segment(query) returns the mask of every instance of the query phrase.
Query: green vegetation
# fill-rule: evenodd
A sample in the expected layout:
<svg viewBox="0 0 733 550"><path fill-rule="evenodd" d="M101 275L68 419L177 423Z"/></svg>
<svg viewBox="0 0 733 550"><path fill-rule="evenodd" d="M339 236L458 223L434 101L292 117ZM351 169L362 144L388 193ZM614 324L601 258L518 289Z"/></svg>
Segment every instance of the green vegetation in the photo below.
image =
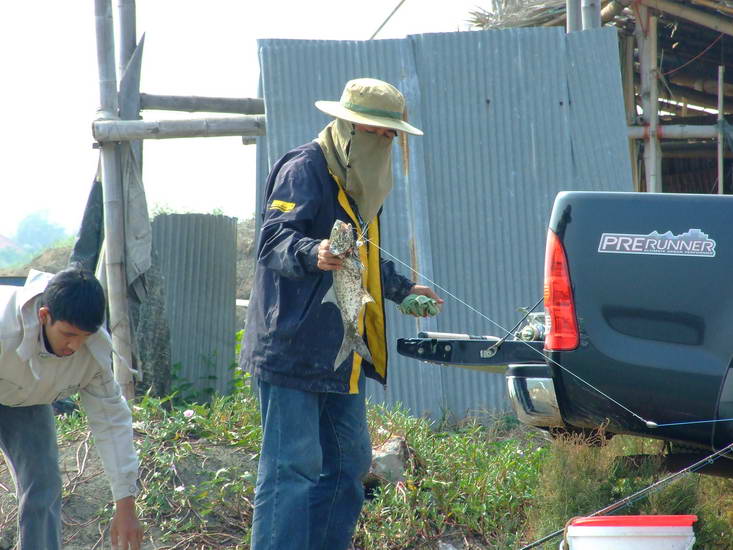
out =
<svg viewBox="0 0 733 550"><path fill-rule="evenodd" d="M410 452L404 482L383 485L371 491L354 539L357 550L427 550L437 548L438 539L455 541L457 547L476 550L518 548L564 526L567 519L597 510L650 484L664 476L653 462L631 471L616 459L621 455L659 452L659 442L616 436L608 445L592 447L580 437L567 437L548 442L537 432L521 426L511 417L500 417L489 423L472 420L456 425L436 426L424 419L411 417L398 407L370 406L369 421L375 447L393 436L405 436ZM227 396L202 396L200 403L187 402L177 396L159 399L144 395L133 404L134 425L140 453L142 492L138 500L144 521L160 548L216 548L247 549L260 437L258 408L247 377L235 369L234 392ZM698 549L733 550L730 534L733 522L733 481L692 474L617 513L696 514L701 518L695 527ZM82 413L74 413L59 420L60 439L77 441L86 437ZM110 507L99 511L100 520L110 519ZM558 539L544 545L543 549L557 549Z"/></svg>
<svg viewBox="0 0 733 550"><path fill-rule="evenodd" d="M48 220L45 212L40 211L29 214L19 224L13 239L15 247L0 248L0 268L11 269L20 268L34 257L46 249L53 248L72 247L76 237L68 235L63 227Z"/></svg>
<svg viewBox="0 0 733 550"><path fill-rule="evenodd" d="M631 455L659 455L662 450L662 442L627 436L616 436L606 445L600 447L582 436L566 436L553 441L543 464L535 504L530 511L527 532L531 541L565 526L568 519L595 511L635 493L670 474L661 471L658 461L650 460L640 465L631 465L618 458ZM686 475L616 512L620 514L696 514L699 519L694 528L697 540L695 549L733 550L733 541L730 536L733 526L733 481L694 473ZM557 548L549 544L545 548Z"/></svg>

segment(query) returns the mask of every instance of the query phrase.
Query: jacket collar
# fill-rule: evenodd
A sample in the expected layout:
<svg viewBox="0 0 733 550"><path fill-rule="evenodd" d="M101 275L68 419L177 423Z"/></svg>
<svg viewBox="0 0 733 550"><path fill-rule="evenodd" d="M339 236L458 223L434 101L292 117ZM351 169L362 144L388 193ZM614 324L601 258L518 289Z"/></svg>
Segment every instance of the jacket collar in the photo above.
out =
<svg viewBox="0 0 733 550"><path fill-rule="evenodd" d="M43 292L52 276L51 274L40 272L35 270L31 270L26 280L24 287L18 291L18 299L17 304L20 320L22 324L23 334L22 340L16 351L21 360L28 361L34 352L38 347L40 335L40 325L37 306L38 298Z"/></svg>

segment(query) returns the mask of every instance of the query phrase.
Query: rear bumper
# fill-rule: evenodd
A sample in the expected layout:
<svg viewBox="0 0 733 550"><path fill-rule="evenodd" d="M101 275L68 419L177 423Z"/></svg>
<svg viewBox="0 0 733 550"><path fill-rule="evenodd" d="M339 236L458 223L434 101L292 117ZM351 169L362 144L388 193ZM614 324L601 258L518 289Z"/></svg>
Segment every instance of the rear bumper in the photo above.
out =
<svg viewBox="0 0 733 550"><path fill-rule="evenodd" d="M542 428L555 427L561 427L565 425L562 419L557 402L554 382L550 368L544 364L534 365L509 365L506 375L509 397L518 419L523 423Z"/></svg>

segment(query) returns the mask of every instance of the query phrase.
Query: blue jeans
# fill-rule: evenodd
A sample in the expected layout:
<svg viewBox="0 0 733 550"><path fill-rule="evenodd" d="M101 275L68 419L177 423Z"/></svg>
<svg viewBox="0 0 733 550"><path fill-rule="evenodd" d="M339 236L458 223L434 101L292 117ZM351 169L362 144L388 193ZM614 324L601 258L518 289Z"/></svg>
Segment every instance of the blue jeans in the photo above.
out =
<svg viewBox="0 0 733 550"><path fill-rule="evenodd" d="M58 462L58 454L54 416L50 405L41 405L22 407L8 407L0 404L0 449L4 453L15 482L18 501L18 525L19 535L18 550L57 550L61 548L61 523L60 518L62 485Z"/></svg>
<svg viewBox="0 0 733 550"><path fill-rule="evenodd" d="M259 386L264 434L258 469L252 532L252 550L347 550L364 500L363 479L371 464L371 445L367 427L364 391L356 395L305 392L275 385L259 380Z"/></svg>

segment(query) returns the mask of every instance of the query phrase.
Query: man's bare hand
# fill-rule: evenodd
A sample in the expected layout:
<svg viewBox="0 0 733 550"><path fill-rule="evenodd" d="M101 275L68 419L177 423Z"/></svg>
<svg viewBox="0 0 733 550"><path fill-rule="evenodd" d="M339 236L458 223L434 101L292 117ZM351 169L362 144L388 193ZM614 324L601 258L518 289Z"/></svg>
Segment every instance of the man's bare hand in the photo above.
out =
<svg viewBox="0 0 733 550"><path fill-rule="evenodd" d="M130 496L116 501L115 508L115 513L111 523L110 529L112 550L140 550L143 537L143 529L136 515L134 497Z"/></svg>
<svg viewBox="0 0 733 550"><path fill-rule="evenodd" d="M343 260L343 258L332 254L329 249L330 242L327 238L320 243L318 250L318 258L317 267L322 270L327 271L332 271L341 269Z"/></svg>

